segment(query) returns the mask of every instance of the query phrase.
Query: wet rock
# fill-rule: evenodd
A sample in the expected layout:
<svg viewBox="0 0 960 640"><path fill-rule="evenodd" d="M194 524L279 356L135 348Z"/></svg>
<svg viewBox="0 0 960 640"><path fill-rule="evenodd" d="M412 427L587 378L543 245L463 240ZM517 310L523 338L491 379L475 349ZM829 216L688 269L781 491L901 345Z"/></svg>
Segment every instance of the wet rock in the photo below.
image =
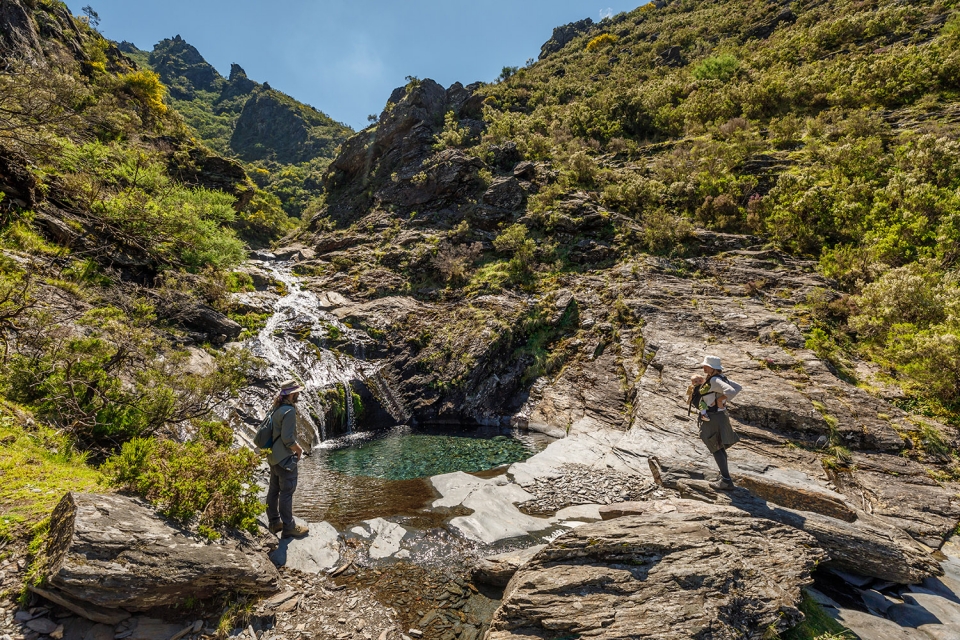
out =
<svg viewBox="0 0 960 640"><path fill-rule="evenodd" d="M469 539L489 544L501 540L525 535L531 532L547 529L551 524L548 520L532 517L523 513L516 507L516 503L528 500L533 496L501 477L490 480L483 479L460 472L431 477L431 483L443 497L433 503L433 508L462 506L474 511L470 516L459 516L450 520L450 526L458 530Z"/></svg>
<svg viewBox="0 0 960 640"><path fill-rule="evenodd" d="M408 532L405 528L398 524L390 522L382 518L364 521L364 527L355 527L352 531L364 538L372 540L369 552L371 559L381 559L393 556L401 557L401 542Z"/></svg>
<svg viewBox="0 0 960 640"><path fill-rule="evenodd" d="M807 534L769 521L720 515L660 514L653 516L636 516L583 526L554 541L516 574L505 590L504 600L491 625L490 640L570 634L600 638L642 637L672 639L696 637L708 629L717 635L759 638L768 629L785 630L803 619L797 608L803 586L810 583L810 570L824 557Z"/></svg>
<svg viewBox="0 0 960 640"><path fill-rule="evenodd" d="M545 545L536 545L528 548L489 556L478 561L472 570L472 577L474 581L484 584L501 587L505 587L516 572L547 546Z"/></svg>
<svg viewBox="0 0 960 640"><path fill-rule="evenodd" d="M270 560L276 565L298 570L305 573L318 573L336 566L340 558L340 549L339 534L333 526L326 522L309 523L310 530L307 536L300 538L282 538L276 550L270 553Z"/></svg>
<svg viewBox="0 0 960 640"><path fill-rule="evenodd" d="M229 540L208 544L168 524L143 502L118 495L68 493L55 509L51 519L46 576L50 586L71 598L109 608L122 608L135 611L180 603L187 597L202 599L226 592L238 592L258 595L276 592L279 576L267 557L252 540L245 542Z"/></svg>

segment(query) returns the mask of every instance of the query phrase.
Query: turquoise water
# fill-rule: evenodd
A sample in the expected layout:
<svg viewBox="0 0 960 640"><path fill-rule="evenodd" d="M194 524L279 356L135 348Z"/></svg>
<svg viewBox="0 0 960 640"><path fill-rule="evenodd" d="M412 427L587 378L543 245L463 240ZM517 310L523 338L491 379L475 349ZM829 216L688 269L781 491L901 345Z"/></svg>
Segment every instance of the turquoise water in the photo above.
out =
<svg viewBox="0 0 960 640"><path fill-rule="evenodd" d="M349 476L361 476L392 480L408 480L459 471L480 472L527 459L541 448L531 439L502 434L489 437L473 437L466 435L419 433L401 427L369 440L328 451L325 457L326 467Z"/></svg>

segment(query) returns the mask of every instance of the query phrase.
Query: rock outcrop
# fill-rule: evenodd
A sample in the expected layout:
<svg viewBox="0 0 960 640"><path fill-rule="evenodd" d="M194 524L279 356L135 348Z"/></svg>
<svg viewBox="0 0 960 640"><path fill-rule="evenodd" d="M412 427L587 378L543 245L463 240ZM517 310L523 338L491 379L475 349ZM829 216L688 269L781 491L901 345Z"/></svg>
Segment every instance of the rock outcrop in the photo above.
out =
<svg viewBox="0 0 960 640"><path fill-rule="evenodd" d="M20 57L29 59L43 54L36 26L30 11L21 0L0 0L0 57Z"/></svg>
<svg viewBox="0 0 960 640"><path fill-rule="evenodd" d="M551 54L561 50L570 42L577 37L587 32L595 25L591 18L587 18L579 21L574 22L555 28L551 37L547 42L542 45L539 59L541 60Z"/></svg>
<svg viewBox="0 0 960 640"><path fill-rule="evenodd" d="M244 105L236 124L230 142L231 148L242 158L248 161L271 159L281 163L299 163L321 156L329 157L344 138L345 127L335 122L324 114L285 95L273 90L262 89L253 93Z"/></svg>
<svg viewBox="0 0 960 640"><path fill-rule="evenodd" d="M52 514L47 552L48 563L45 573L48 587L76 600L100 607L140 611L157 607L181 604L188 598L202 599L229 592L265 595L277 591L279 573L254 540L207 543L165 522L147 505L137 500L117 495L80 494L68 493Z"/></svg>
<svg viewBox="0 0 960 640"><path fill-rule="evenodd" d="M810 571L824 557L807 534L766 520L739 517L735 510L708 516L689 514L661 514L654 516L635 516L579 527L554 541L517 572L505 590L504 599L487 636L488 640L548 638L571 635L599 638L636 638L683 639L696 637L731 638L763 638L766 633L788 629L803 618L796 606L801 598L801 587L810 583Z"/></svg>
<svg viewBox="0 0 960 640"><path fill-rule="evenodd" d="M376 125L357 134L344 143L341 153L330 166L325 177L329 206L326 214L340 222L354 221L366 208L362 204L395 205L405 212L414 208L436 215L447 207L463 202L468 196L479 195L484 187L478 176L482 163L456 149L446 149L438 153L434 152L435 136L443 129L446 113L453 113L460 126L475 136L484 126L479 120L483 98L478 85L464 86L457 82L447 90L431 79L423 79L395 92Z"/></svg>

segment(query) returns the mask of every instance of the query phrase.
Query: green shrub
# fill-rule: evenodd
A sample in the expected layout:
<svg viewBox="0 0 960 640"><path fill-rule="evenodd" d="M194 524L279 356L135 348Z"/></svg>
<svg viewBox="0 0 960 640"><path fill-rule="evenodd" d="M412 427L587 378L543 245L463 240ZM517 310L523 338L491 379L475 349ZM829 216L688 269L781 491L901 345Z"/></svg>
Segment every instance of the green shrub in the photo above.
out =
<svg viewBox="0 0 960 640"><path fill-rule="evenodd" d="M717 80L724 82L731 80L741 66L736 57L730 54L721 54L721 55L705 59L693 69L692 74L699 80Z"/></svg>
<svg viewBox="0 0 960 640"><path fill-rule="evenodd" d="M111 484L121 489L135 492L156 506L159 512L185 525L198 524L200 532L208 537L216 537L215 528L225 526L256 532L256 516L264 510L258 496L258 489L253 475L259 463L259 457L247 448L233 449L227 444L206 438L202 431L196 440L184 443L167 440L136 438L126 442L118 453L110 458L101 469Z"/></svg>
<svg viewBox="0 0 960 640"><path fill-rule="evenodd" d="M434 150L440 150L450 148L457 148L463 146L467 140L469 135L469 130L465 127L460 126L457 118L455 112L451 110L446 113L444 117L444 128L435 138Z"/></svg>
<svg viewBox="0 0 960 640"><path fill-rule="evenodd" d="M34 314L23 319L15 353L9 357L5 378L6 392L9 397L34 409L38 416L72 436L82 447L108 450L131 438L174 429L209 414L211 410L235 394L256 365L248 352L235 349L218 352L215 357L215 370L210 373L194 373L186 370L191 355L188 351L171 348L162 341L150 326L155 319L152 306L140 300L131 315L110 306L91 309L71 323L59 323L46 313Z"/></svg>

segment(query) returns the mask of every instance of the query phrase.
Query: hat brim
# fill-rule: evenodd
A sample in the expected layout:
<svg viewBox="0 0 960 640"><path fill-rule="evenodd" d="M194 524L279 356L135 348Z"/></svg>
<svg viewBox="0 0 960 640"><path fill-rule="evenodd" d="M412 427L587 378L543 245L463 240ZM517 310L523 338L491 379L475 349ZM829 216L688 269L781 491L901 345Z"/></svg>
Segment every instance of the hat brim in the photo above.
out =
<svg viewBox="0 0 960 640"><path fill-rule="evenodd" d="M298 385L294 387L282 389L280 391L280 395L288 395L302 391L303 387Z"/></svg>

